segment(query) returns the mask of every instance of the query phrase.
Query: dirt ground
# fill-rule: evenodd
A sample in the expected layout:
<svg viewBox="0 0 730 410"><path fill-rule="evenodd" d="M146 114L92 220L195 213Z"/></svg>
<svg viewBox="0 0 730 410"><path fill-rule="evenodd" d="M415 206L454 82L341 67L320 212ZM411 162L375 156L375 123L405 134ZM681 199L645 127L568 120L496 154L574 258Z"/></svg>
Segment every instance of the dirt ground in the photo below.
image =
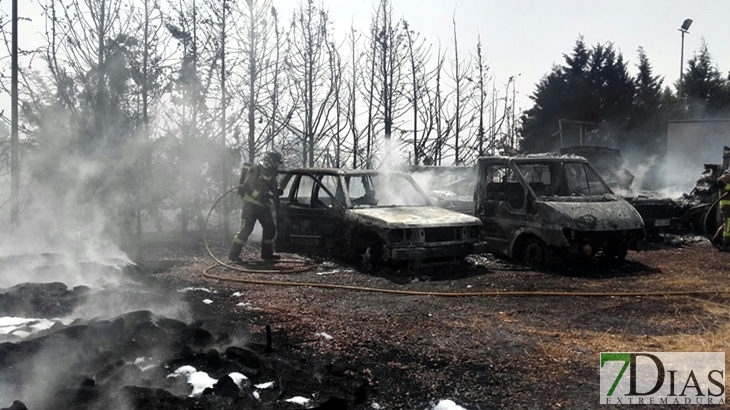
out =
<svg viewBox="0 0 730 410"><path fill-rule="evenodd" d="M468 409L490 409L599 408L599 353L605 351L725 351L727 355L730 332L730 297L713 294L689 297L576 297L571 295L546 297L427 296L300 286L262 285L205 278L202 271L213 263L199 242L170 242L149 243L139 256L139 271L169 288L204 287L217 293L189 290L184 296L193 307L194 315L209 331L235 333L237 329L247 329L253 342L265 344L265 325L271 328L274 353L306 365L323 362L330 373L343 376L339 390L349 393L350 408L427 409L446 399ZM554 267L544 271L532 271L518 264L488 256L470 258L464 266L417 272L386 270L375 273L358 271L358 267L321 260L315 270L296 274L257 274L236 272L220 267L210 270L212 274L234 279L331 284L385 290L460 293L499 291L622 292L726 289L730 253L720 253L706 242L676 241L673 245L655 246L650 250L629 253L626 262L618 266ZM226 243L212 243L213 252L222 257L226 253ZM248 245L244 252L251 258L256 258L256 245ZM301 396L317 397L318 391L301 392Z"/></svg>

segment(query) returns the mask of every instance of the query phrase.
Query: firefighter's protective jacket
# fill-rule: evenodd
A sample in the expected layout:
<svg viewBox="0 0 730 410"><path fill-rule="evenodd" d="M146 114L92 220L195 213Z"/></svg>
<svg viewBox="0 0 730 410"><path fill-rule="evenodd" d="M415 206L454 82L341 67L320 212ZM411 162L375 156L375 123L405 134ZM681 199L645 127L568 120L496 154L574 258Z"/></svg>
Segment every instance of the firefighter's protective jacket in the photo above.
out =
<svg viewBox="0 0 730 410"><path fill-rule="evenodd" d="M262 164L256 164L249 168L244 181L242 190L244 202L245 201L255 205L264 206L269 206L269 199L273 199L275 204L278 206L278 188L276 176L277 176L276 170L272 169L266 169Z"/></svg>

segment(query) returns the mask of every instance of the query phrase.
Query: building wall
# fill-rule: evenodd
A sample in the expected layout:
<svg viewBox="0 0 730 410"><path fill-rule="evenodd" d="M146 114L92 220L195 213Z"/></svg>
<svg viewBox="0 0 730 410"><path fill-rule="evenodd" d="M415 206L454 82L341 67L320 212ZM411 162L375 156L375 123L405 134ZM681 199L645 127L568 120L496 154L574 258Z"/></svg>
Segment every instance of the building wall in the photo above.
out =
<svg viewBox="0 0 730 410"><path fill-rule="evenodd" d="M730 119L724 120L700 120L672 121L668 123L667 144L662 172L666 186L675 188L689 192L694 186L704 169L704 164L721 164L723 159L723 146L730 146Z"/></svg>

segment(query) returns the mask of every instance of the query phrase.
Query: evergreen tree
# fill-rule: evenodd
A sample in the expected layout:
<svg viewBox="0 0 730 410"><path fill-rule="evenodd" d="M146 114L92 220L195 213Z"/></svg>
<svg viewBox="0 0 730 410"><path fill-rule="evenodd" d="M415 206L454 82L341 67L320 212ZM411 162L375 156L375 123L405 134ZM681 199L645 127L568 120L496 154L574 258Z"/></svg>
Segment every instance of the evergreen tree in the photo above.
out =
<svg viewBox="0 0 730 410"><path fill-rule="evenodd" d="M713 63L706 44L703 40L699 53L695 53L688 62L688 66L683 76L682 93L681 97L686 103L685 118L704 118L727 114L730 110L730 83L727 78L723 78L718 69Z"/></svg>
<svg viewBox="0 0 730 410"><path fill-rule="evenodd" d="M522 135L521 148L526 151L535 152L547 150L551 144L550 134L555 129L555 119L559 118L562 110L558 102L562 99L566 84L566 79L559 66L553 66L551 72L544 76L536 86L536 91L529 97L533 102L533 106L524 112L521 118L520 134Z"/></svg>
<svg viewBox="0 0 730 410"><path fill-rule="evenodd" d="M638 61L637 65L638 71L635 81L635 94L630 121L628 126L629 132L628 134L636 147L645 150L651 150L656 147L666 130L666 123L671 111L671 101L672 95L671 90L667 89L668 94L664 96L662 90L663 78L658 75L654 75L652 66L642 47L638 47Z"/></svg>
<svg viewBox="0 0 730 410"><path fill-rule="evenodd" d="M635 116L648 113L655 111L660 107L661 101L663 78L658 75L654 75L652 66L642 47L638 47L638 53L639 63L637 64L638 72L635 82L636 87L635 104Z"/></svg>
<svg viewBox="0 0 730 410"><path fill-rule="evenodd" d="M533 152L559 149L560 141L554 136L558 129L558 120L565 119L600 124L602 129L611 131L611 136L615 139L623 140L624 133L615 131L624 129L629 123L635 91L633 79L629 73L621 53L617 53L612 44L605 45L597 44L589 50L586 46L583 37L578 37L570 55L564 55L565 65L553 67L550 73L541 80L531 98L535 104L523 114L520 132L523 138L522 149Z"/></svg>

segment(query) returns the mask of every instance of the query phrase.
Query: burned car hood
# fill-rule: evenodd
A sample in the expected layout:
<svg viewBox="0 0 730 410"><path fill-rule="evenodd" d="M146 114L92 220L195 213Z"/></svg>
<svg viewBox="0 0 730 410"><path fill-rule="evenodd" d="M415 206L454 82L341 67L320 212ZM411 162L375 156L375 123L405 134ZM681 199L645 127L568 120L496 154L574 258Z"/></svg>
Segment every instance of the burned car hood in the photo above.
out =
<svg viewBox="0 0 730 410"><path fill-rule="evenodd" d="M481 225L481 221L477 218L472 216L430 206L421 206L417 207L394 207L351 209L347 210L347 219L360 220L388 228L396 229L430 227L461 226Z"/></svg>
<svg viewBox="0 0 730 410"><path fill-rule="evenodd" d="M611 200L613 201L591 202L559 202L545 201L536 202L537 208L544 207L541 213L547 217L552 213L560 213L565 219L559 222L565 227L581 231L608 231L640 229L644 227L643 219L633 206L624 200Z"/></svg>

